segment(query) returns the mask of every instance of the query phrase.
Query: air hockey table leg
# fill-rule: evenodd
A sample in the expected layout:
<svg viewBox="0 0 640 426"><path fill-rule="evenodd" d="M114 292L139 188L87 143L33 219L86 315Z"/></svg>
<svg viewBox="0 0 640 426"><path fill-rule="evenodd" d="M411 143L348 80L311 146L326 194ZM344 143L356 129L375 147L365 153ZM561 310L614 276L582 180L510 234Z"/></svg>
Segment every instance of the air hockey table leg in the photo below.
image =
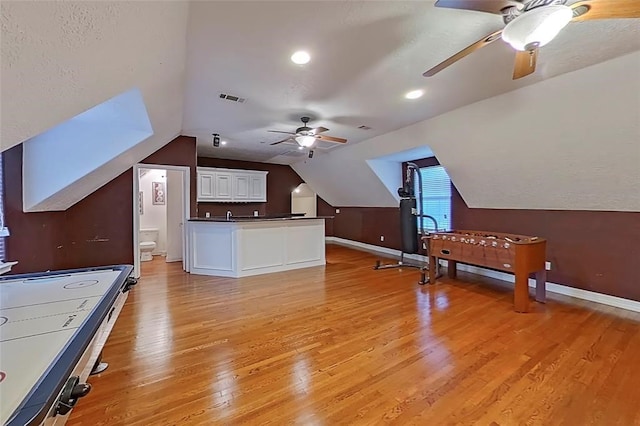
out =
<svg viewBox="0 0 640 426"><path fill-rule="evenodd" d="M103 372L108 368L109 364L105 362L102 362L102 353L101 351L90 373L90 375L94 375L99 374Z"/></svg>

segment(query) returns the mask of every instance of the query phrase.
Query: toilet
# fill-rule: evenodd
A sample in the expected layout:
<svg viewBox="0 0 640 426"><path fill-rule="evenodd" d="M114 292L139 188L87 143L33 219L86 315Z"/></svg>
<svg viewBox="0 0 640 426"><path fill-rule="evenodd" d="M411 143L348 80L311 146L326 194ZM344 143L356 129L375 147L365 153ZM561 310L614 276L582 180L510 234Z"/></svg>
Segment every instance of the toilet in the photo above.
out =
<svg viewBox="0 0 640 426"><path fill-rule="evenodd" d="M158 239L159 230L155 228L148 228L146 229L140 229L139 237L140 259L142 261L149 261L153 259L152 253L156 248L156 243Z"/></svg>

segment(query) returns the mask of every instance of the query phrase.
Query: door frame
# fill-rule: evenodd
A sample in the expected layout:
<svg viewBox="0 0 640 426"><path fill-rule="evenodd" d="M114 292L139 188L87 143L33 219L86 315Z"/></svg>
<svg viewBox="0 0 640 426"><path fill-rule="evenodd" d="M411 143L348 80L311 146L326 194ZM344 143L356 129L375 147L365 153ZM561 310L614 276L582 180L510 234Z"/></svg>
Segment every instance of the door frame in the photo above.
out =
<svg viewBox="0 0 640 426"><path fill-rule="evenodd" d="M190 182L191 170L189 166L179 166L138 163L133 166L133 239L134 265L133 275L136 279L140 277L140 261L139 238L140 223L139 212L139 193L140 189L139 184L140 174L140 169L156 169L181 171L183 175L183 225L182 229L183 245L183 258L182 262L184 271L189 272L189 258L188 241L187 224L190 217L190 202L191 198L190 189Z"/></svg>

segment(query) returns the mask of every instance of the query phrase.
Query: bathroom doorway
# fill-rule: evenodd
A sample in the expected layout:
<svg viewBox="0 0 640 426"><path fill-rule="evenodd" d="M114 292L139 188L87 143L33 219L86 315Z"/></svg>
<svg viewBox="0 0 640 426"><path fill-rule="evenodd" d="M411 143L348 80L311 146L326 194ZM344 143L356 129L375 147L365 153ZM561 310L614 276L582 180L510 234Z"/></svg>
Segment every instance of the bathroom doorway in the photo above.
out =
<svg viewBox="0 0 640 426"><path fill-rule="evenodd" d="M190 171L189 167L145 164L134 165L133 194L133 223L134 269L133 276L140 277L140 262L150 260L169 262L182 262L182 267L186 272L188 264L188 254L186 237L186 224L190 214L190 192L189 181Z"/></svg>
<svg viewBox="0 0 640 426"><path fill-rule="evenodd" d="M317 217L317 194L305 183L302 183L291 192L291 213L304 214L305 217Z"/></svg>

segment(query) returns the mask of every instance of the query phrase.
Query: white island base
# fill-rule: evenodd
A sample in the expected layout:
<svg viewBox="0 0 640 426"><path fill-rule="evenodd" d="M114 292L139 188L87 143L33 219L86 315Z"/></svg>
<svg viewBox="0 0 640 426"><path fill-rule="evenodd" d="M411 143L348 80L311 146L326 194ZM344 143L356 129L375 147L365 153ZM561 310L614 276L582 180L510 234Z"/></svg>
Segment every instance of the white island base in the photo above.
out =
<svg viewBox="0 0 640 426"><path fill-rule="evenodd" d="M316 266L325 265L325 219L305 218L294 219L279 219L224 221L190 220L189 225L190 273L195 274L235 278Z"/></svg>

